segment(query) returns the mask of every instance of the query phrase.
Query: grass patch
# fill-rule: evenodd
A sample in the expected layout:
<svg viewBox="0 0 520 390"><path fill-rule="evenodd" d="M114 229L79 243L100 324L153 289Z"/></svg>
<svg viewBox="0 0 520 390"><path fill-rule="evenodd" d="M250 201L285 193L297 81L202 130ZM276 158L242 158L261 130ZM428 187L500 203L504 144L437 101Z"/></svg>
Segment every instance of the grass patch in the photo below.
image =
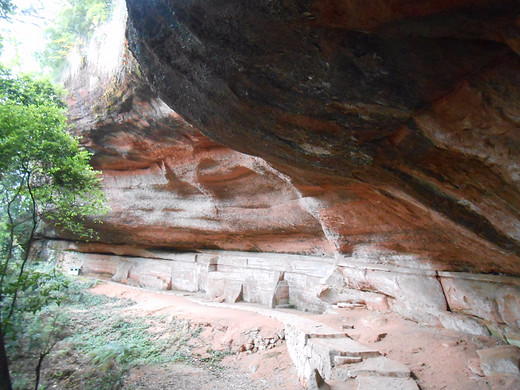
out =
<svg viewBox="0 0 520 390"><path fill-rule="evenodd" d="M231 352L208 349L204 338L200 336L203 330L201 326L193 326L189 321L166 315L143 315L143 311L132 300L109 297L92 293L88 290L97 282L84 281L80 278L68 280L65 290L61 292L68 298L48 313L43 310L33 315L28 315L25 332L19 339L23 346L13 344L12 363L16 373L13 377L15 390L33 388L35 350L32 339L47 334L45 324L54 324L50 320L59 315L59 328L54 326L56 343L43 362L42 375L39 389L96 390L111 390L131 388L133 382L140 371L153 372L156 364L160 366L178 362L205 367L213 371L222 371L222 359L232 354ZM206 351L202 356L194 351Z"/></svg>
<svg viewBox="0 0 520 390"><path fill-rule="evenodd" d="M228 356L233 355L233 352L229 351L225 351L219 350L216 351L212 349L207 349L207 353L211 356L197 359L199 361L207 364L214 370L219 370L223 369L222 362L223 359Z"/></svg>
<svg viewBox="0 0 520 390"><path fill-rule="evenodd" d="M141 365L148 365L184 361L192 361L190 341L200 335L201 328L193 329L188 321L159 315L142 317L131 314L132 307L136 303L127 299L110 298L85 291L82 298L67 308L70 318L70 335L61 341L54 354L50 357L48 366L52 367L46 378L49 388L86 389L104 390L121 388L124 376L131 368Z"/></svg>

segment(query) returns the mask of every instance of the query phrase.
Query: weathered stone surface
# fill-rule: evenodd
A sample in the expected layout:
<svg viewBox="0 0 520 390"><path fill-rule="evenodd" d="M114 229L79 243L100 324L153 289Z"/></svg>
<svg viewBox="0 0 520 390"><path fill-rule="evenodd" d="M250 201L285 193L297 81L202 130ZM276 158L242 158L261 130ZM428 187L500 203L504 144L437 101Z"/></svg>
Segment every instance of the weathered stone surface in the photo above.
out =
<svg viewBox="0 0 520 390"><path fill-rule="evenodd" d="M251 250L309 252L311 248L322 247L322 252L326 251L327 243L318 221L299 204L298 195L291 186L269 171L269 167L257 160L226 150L203 152L197 156L193 154L186 156L188 162L178 155L170 161L166 159L151 167L128 171L104 170L105 189L110 200L111 212L98 229L103 240L115 243L126 243L131 236L133 244L190 249L194 247Z"/></svg>
<svg viewBox="0 0 520 390"><path fill-rule="evenodd" d="M476 375L481 377L485 376L480 365L480 359L472 359L468 361L468 367L471 372Z"/></svg>
<svg viewBox="0 0 520 390"><path fill-rule="evenodd" d="M363 358L360 356L343 356L337 355L339 356L334 356L334 363L336 367L340 366L341 365L354 363L358 363L362 362Z"/></svg>
<svg viewBox="0 0 520 390"><path fill-rule="evenodd" d="M501 373L499 374L495 374L490 376L486 378L488 382L491 389L516 389L520 388L520 376L516 375L506 374Z"/></svg>
<svg viewBox="0 0 520 390"><path fill-rule="evenodd" d="M378 328L382 327L387 324L387 319L384 317L380 315L376 314L372 314L371 316L365 317L361 320L361 322L365 327L370 328Z"/></svg>
<svg viewBox="0 0 520 390"><path fill-rule="evenodd" d="M495 374L508 374L520 377L520 348L513 346L500 346L498 347L485 349L477 351L481 361L481 368L486 376L491 376Z"/></svg>
<svg viewBox="0 0 520 390"><path fill-rule="evenodd" d="M520 347L520 328L516 327L505 326L504 329L503 334L502 332L503 337L507 343L513 345L517 347Z"/></svg>
<svg viewBox="0 0 520 390"><path fill-rule="evenodd" d="M289 301L297 308L320 312L325 309L326 305L322 300L318 298L319 290L320 289L319 284L320 277L317 277L312 274L305 274L293 272L286 272L284 278L289 283L290 293Z"/></svg>
<svg viewBox="0 0 520 390"><path fill-rule="evenodd" d="M117 267L120 259L110 256L102 255L98 255L94 257L82 254L76 253L72 255L72 259L66 262L72 263L81 264L81 273L84 275L96 275L110 278L112 275L117 274Z"/></svg>
<svg viewBox="0 0 520 390"><path fill-rule="evenodd" d="M439 279L443 282L439 284L430 271L391 266L355 265L344 260L339 265L331 258L298 255L215 251L206 251L195 253L139 249L132 246L73 243L54 240L41 245L43 255L57 260L64 269L79 267L83 274L110 278L119 282L159 289L169 289L185 291L204 291L213 298L234 301L240 299L269 306L289 304L302 310L321 312L343 304L357 304L371 306L370 300L382 299L385 305L377 310L390 308L411 319L475 335L493 335L513 345L520 345L520 330L515 320L505 324L501 313L512 313L510 318L514 318L518 280L511 277L457 273L441 273ZM438 295L430 294L432 300L427 302L427 290L421 291L422 286L430 286L432 281L447 289L439 291L448 299L449 307L443 306ZM363 320L364 325L371 328L384 327L384 318L375 312ZM496 311L497 317L490 316L484 305L474 307L481 302L490 302L489 307L504 307ZM322 329L307 331L308 338L318 333L334 337ZM149 254L152 258L135 256L139 254ZM347 276L337 270L348 269ZM411 276L413 283L407 284L401 280L409 281ZM341 336L348 334L349 326ZM376 273L380 275L376 278L371 278ZM349 283L351 288L344 287Z"/></svg>
<svg viewBox="0 0 520 390"><path fill-rule="evenodd" d="M213 248L264 251L358 255L368 261L447 270L518 274L518 164L518 129L516 97L520 95L518 76L518 30L515 20L519 6L510 1L467 1L448 5L433 0L412 8L389 1L378 1L377 6L333 1L309 1L294 6L232 0L218 6L201 0L179 3L163 0L150 5L128 0L130 14L129 43L141 66L125 47L123 32L111 31L121 43L112 72L105 71L90 58L69 82L71 124L94 155L93 164L103 172L113 211L100 229L100 241L182 249ZM487 15L485 24L478 15Z"/></svg>
<svg viewBox="0 0 520 390"><path fill-rule="evenodd" d="M281 305L288 305L289 303L290 294L289 285L287 281L283 280L279 280L275 288L275 290L273 296L273 300L271 306L271 307L275 307Z"/></svg>
<svg viewBox="0 0 520 390"><path fill-rule="evenodd" d="M450 329L455 330L459 332L483 336L489 336L490 332L487 327L479 322L475 319L470 317L454 313L448 312L444 312L439 314L439 320L443 327Z"/></svg>
<svg viewBox="0 0 520 390"><path fill-rule="evenodd" d="M121 42L119 66L106 73L91 59L68 80L69 100L69 116L74 134L81 137L83 143L93 154L92 162L95 168L102 170L105 191L108 195L111 211L104 219L104 224L96 226L100 241L105 243L177 249L214 248L274 252L331 253L334 248L325 236L320 221L307 210L301 195L288 178L261 159L234 151L210 140L182 118L153 93L141 73L132 55L124 45L124 31L111 31ZM64 232L59 232L63 237L70 237Z"/></svg>
<svg viewBox="0 0 520 390"><path fill-rule="evenodd" d="M383 295L375 295L377 296L372 296L365 298L365 303L368 309L372 311L376 311L385 312L389 310L389 301L387 297Z"/></svg>
<svg viewBox="0 0 520 390"><path fill-rule="evenodd" d="M481 283L477 281L461 279L441 278L448 304L452 311L466 313L482 318L497 322L501 322L501 318L498 310L498 306L494 298L499 285L494 283Z"/></svg>
<svg viewBox="0 0 520 390"><path fill-rule="evenodd" d="M206 292L210 297L219 298L233 303L243 299L243 285L241 280L236 280L221 272L209 272L206 281Z"/></svg>
<svg viewBox="0 0 520 390"><path fill-rule="evenodd" d="M359 356L363 358L367 358L380 355L379 352L356 341L346 337L339 338L337 337L332 338L324 337L317 338L313 338L309 341L315 346L319 346L326 349L331 355L346 356L352 357Z"/></svg>
<svg viewBox="0 0 520 390"><path fill-rule="evenodd" d="M506 324L511 325L516 327L520 327L520 286L502 285L497 291L495 297L498 306L498 310L502 319Z"/></svg>
<svg viewBox="0 0 520 390"><path fill-rule="evenodd" d="M364 305L370 309L384 311L389 309L388 301L385 295L346 287L347 283L341 267L335 267L330 270L326 277L322 279L320 289L318 292L318 298L332 305L336 305L340 306L345 305Z"/></svg>
<svg viewBox="0 0 520 390"><path fill-rule="evenodd" d="M386 377L409 378L411 373L408 367L394 360L381 356L364 359L361 363L340 369L342 371L336 370L336 374L339 378L345 375L344 379L362 376L379 376Z"/></svg>
<svg viewBox="0 0 520 390"><path fill-rule="evenodd" d="M218 5L206 0L185 2L157 1L152 6L136 0L127 0L129 17L128 42L152 88L172 108L211 139L238 151L261 157L289 180L301 207L313 217L321 229L308 234L321 244L306 250L365 254L375 262L409 262L442 270L520 274L519 192L519 114L516 100L520 98L520 61L518 57L518 2L507 0L462 0L449 3L433 0L410 6L391 0L372 2L306 1L293 4L275 2L230 0ZM287 249L299 239L284 241ZM303 222L293 226L296 232Z"/></svg>
<svg viewBox="0 0 520 390"><path fill-rule="evenodd" d="M414 380L410 378L393 378L373 376L359 376L356 378L357 386L357 390L372 390L376 389L395 390L418 390L419 388Z"/></svg>
<svg viewBox="0 0 520 390"><path fill-rule="evenodd" d="M446 310L446 302L442 288L439 282L431 272L417 270L416 273L395 273L387 269L375 269L370 267L344 263L345 267L341 267L341 271L344 276L346 286L351 289L381 293L389 297L393 298L389 303L393 310L408 318L432 325L438 324L438 313Z"/></svg>
<svg viewBox="0 0 520 390"><path fill-rule="evenodd" d="M309 390L328 390L330 389L329 385L325 382L319 373L315 368L308 376L307 383L307 387L305 387Z"/></svg>
<svg viewBox="0 0 520 390"><path fill-rule="evenodd" d="M492 322L506 324L518 329L520 309L520 285L517 279L505 276L493 275L481 275L441 273L441 280L448 304L450 309L455 312L466 313L486 320Z"/></svg>

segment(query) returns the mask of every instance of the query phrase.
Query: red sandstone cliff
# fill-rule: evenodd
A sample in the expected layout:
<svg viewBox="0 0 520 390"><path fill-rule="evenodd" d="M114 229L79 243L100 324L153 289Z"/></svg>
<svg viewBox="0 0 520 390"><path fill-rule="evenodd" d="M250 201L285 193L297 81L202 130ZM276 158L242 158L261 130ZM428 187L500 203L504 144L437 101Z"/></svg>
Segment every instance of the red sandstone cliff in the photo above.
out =
<svg viewBox="0 0 520 390"><path fill-rule="evenodd" d="M313 1L293 2L228 0L217 3L205 0L178 2L163 0L153 4L128 0L129 22L127 36L131 52L126 52L119 71L89 87L90 70L84 69L71 85L71 122L93 154L95 167L102 170L112 209L100 231L101 242L192 250L208 248L256 251L357 255L371 261L448 270L520 275L520 4L516 1L459 0L455 1Z"/></svg>

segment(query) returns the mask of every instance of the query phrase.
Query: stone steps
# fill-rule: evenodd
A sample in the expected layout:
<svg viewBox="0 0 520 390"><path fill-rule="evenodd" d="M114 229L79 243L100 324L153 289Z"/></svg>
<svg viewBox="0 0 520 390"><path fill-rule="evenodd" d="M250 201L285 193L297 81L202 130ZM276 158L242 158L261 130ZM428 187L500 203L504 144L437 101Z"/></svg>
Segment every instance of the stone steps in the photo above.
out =
<svg viewBox="0 0 520 390"><path fill-rule="evenodd" d="M356 390L376 390L380 389L385 390L417 390L419 389L415 381L411 378L394 378L374 376L361 376L355 379L357 385ZM341 388L337 388L338 390Z"/></svg>
<svg viewBox="0 0 520 390"><path fill-rule="evenodd" d="M301 380L305 385L307 389L318 390L375 390L379 389L390 390L394 389L405 390L418 390L418 386L411 377L411 371L406 365L381 355L379 351L373 349L350 338L347 332L338 330L308 319L295 320L291 317L291 321L284 322L286 327L286 340L290 355L299 373Z"/></svg>
<svg viewBox="0 0 520 390"><path fill-rule="evenodd" d="M410 377L411 373L408 367L401 363L383 356L379 356L361 360L362 362L336 367L335 372L335 376L340 379L345 380L362 376L381 376L385 377L408 378Z"/></svg>
<svg viewBox="0 0 520 390"><path fill-rule="evenodd" d="M350 338L345 330L341 331L316 321L291 313L270 309L257 305L246 303L232 304L209 301L192 296L186 298L200 304L217 307L226 307L241 310L250 311L276 319L283 323L285 328L285 339L289 353L298 372L301 382L310 390L419 390L418 386L411 377L410 370L404 365L381 355L379 351L373 349Z"/></svg>
<svg viewBox="0 0 520 390"><path fill-rule="evenodd" d="M379 356L379 352L354 340L344 336L341 338L324 338L320 337L309 340L309 345L311 345L315 348L320 347L327 350L330 356L334 358L338 356L341 357L359 357L361 360L372 357Z"/></svg>
<svg viewBox="0 0 520 390"><path fill-rule="evenodd" d="M412 378L410 369L405 365L381 355L376 351L349 338L340 338L328 339L318 338L309 340L310 360L311 372L306 381L308 389L355 390L374 390L378 389L393 390L419 390L418 386ZM326 368L322 359L327 356L331 356L330 374ZM321 379L322 374L326 380ZM317 359L316 355L322 357ZM317 373L312 371L313 367Z"/></svg>

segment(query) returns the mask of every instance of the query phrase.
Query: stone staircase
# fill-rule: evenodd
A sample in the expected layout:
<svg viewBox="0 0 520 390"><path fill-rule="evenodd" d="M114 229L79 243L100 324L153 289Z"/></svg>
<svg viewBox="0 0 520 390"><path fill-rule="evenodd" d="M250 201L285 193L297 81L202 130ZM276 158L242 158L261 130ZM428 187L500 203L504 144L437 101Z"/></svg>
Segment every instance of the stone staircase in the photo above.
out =
<svg viewBox="0 0 520 390"><path fill-rule="evenodd" d="M411 373L408 367L396 361L383 356L379 352L348 337L347 332L339 332L327 326L310 320L297 317L285 323L285 330L287 346L292 359L296 366L302 382L308 389L357 390L375 390L379 389L390 390L418 390L418 386L411 377Z"/></svg>
<svg viewBox="0 0 520 390"><path fill-rule="evenodd" d="M305 388L311 390L420 390L413 377L410 370L406 365L384 356L378 351L350 338L346 330L340 331L322 323L292 313L286 310L269 309L259 305L243 303L234 304L210 301L196 297L185 297L204 306L225 307L253 312L277 319L284 324L286 344L292 360L298 372L300 381Z"/></svg>
<svg viewBox="0 0 520 390"><path fill-rule="evenodd" d="M373 389L398 390L407 390L418 389L417 385L411 377L411 373L408 367L396 361L383 356L377 356L363 359L355 364L337 364L334 374L333 379L330 384L333 388L341 389L341 383L356 382L356 389L363 390Z"/></svg>

